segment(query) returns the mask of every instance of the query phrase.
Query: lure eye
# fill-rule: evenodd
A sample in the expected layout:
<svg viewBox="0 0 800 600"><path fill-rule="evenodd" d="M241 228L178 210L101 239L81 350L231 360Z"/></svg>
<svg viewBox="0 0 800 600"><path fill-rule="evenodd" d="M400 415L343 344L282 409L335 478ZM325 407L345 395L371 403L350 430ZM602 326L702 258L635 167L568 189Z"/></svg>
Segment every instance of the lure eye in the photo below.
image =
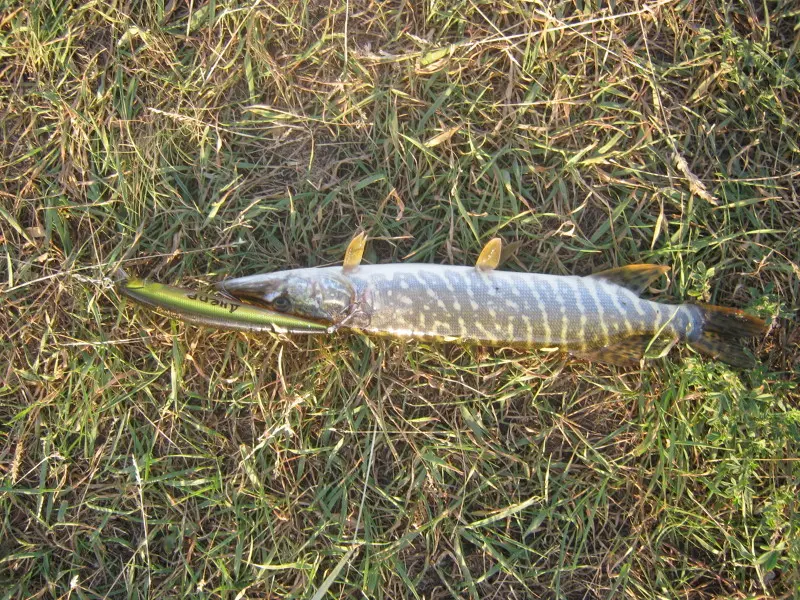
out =
<svg viewBox="0 0 800 600"><path fill-rule="evenodd" d="M288 297L284 296L279 296L273 301L273 305L275 309L281 312L288 312L291 308L291 302Z"/></svg>

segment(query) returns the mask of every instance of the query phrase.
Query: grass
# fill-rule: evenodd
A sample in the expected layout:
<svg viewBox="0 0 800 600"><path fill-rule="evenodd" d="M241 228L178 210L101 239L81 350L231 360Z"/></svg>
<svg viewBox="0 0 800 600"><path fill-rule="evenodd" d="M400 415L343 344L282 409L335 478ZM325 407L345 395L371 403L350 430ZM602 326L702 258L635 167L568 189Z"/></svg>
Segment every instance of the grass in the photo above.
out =
<svg viewBox="0 0 800 600"><path fill-rule="evenodd" d="M369 1L21 2L0 0L0 519L0 597L5 598L620 598L787 598L800 596L800 447L798 288L800 272L800 14L794 2L519 0ZM167 283L196 287L232 275L341 261L346 242L359 226L371 234L367 260L469 264L489 237L499 235L515 249L504 268L575 275L645 260L672 266L672 282L660 295L668 301L695 299L744 308L774 321L754 370L738 373L683 349L640 370L622 370L548 355L447 345L407 344L351 336L286 340L205 330L165 320L122 301L106 283L117 267Z"/></svg>

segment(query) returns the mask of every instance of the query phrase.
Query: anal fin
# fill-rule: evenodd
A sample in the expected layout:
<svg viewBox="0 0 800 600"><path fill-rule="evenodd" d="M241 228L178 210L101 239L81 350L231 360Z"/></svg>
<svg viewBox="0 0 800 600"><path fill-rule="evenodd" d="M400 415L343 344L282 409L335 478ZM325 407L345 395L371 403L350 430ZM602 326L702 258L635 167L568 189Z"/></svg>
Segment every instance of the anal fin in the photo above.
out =
<svg viewBox="0 0 800 600"><path fill-rule="evenodd" d="M588 278L602 279L627 288L633 291L637 294L641 294L648 287L657 279L669 271L670 267L661 265L641 264L634 264L623 267L610 269L589 275Z"/></svg>
<svg viewBox="0 0 800 600"><path fill-rule="evenodd" d="M652 359L664 357L671 350L678 340L676 336L663 333L659 335L643 334L633 335L622 338L606 346L590 350L575 351L571 353L580 358L594 362L602 362L624 367L637 366L642 358Z"/></svg>

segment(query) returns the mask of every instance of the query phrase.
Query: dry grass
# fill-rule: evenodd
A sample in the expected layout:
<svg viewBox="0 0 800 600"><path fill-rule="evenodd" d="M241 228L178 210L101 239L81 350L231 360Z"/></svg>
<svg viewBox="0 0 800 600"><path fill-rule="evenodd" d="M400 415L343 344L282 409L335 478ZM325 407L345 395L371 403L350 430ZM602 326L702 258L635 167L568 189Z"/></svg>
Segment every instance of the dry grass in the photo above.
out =
<svg viewBox="0 0 800 600"><path fill-rule="evenodd" d="M800 266L800 14L794 1L554 1L261 1L67 3L0 1L0 381L0 597L417 598L788 598L800 593L798 490L800 335L797 319ZM367 260L468 263L493 234L517 245L507 268L577 275L641 260L671 265L674 277L665 299L701 298L775 318L756 370L740 374L682 351L634 372L512 351L393 343L354 336L286 341L201 330L155 317L124 303L104 284L118 266L164 282L195 286L230 275L337 262L358 226L371 232Z"/></svg>

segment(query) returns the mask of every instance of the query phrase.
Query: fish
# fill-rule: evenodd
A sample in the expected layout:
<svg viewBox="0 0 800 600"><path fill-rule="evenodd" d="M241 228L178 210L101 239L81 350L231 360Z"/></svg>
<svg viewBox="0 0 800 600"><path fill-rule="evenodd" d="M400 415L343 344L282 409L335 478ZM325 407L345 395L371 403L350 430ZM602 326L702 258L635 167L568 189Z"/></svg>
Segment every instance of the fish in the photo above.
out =
<svg viewBox="0 0 800 600"><path fill-rule="evenodd" d="M344 329L399 338L473 343L490 346L511 346L569 353L579 358L624 366L639 364L642 359L663 357L680 341L700 353L739 368L750 368L756 363L745 347L745 340L765 334L767 326L764 320L738 309L704 304L667 304L641 297L643 292L670 269L666 265L636 264L584 276L539 274L498 270L503 243L496 237L485 246L474 267L411 263L361 265L366 236L358 235L350 242L342 266L294 269L223 280L215 288L240 300L279 312L330 324L330 331Z"/></svg>
<svg viewBox="0 0 800 600"><path fill-rule="evenodd" d="M301 317L274 311L261 307L243 303L235 299L220 294L197 291L134 278L122 280L117 285L117 289L121 294L166 316L194 324L209 326L214 328L254 332L293 333L323 333L331 329L329 325Z"/></svg>

